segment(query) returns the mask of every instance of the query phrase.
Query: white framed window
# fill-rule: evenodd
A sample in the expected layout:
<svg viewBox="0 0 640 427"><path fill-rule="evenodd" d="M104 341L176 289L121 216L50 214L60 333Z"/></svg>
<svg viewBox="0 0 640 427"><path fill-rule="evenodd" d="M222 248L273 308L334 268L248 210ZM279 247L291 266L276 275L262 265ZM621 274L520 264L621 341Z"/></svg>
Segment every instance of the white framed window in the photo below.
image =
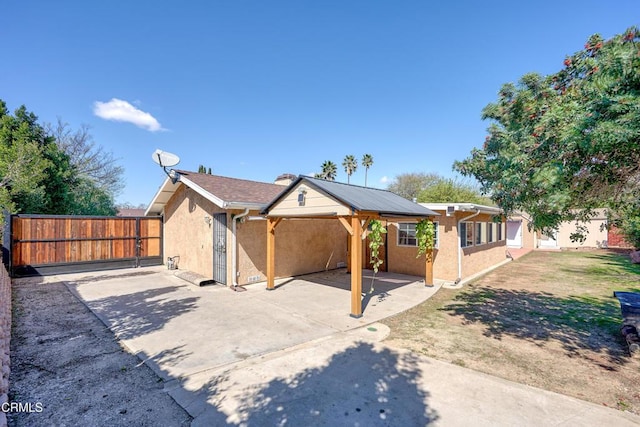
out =
<svg viewBox="0 0 640 427"><path fill-rule="evenodd" d="M468 247L474 245L474 231L473 222L461 222L459 227L459 231L460 243L461 247Z"/></svg>
<svg viewBox="0 0 640 427"><path fill-rule="evenodd" d="M398 223L398 237L397 242L398 246L417 246L416 233L415 229L416 225L415 223Z"/></svg>
<svg viewBox="0 0 640 427"><path fill-rule="evenodd" d="M433 221L434 229L434 248L438 248L439 246L439 222L435 221Z"/></svg>
<svg viewBox="0 0 640 427"><path fill-rule="evenodd" d="M416 223L398 223L398 246L417 246L416 231ZM439 222L434 221L434 248L438 248L439 240Z"/></svg>
<svg viewBox="0 0 640 427"><path fill-rule="evenodd" d="M486 244L487 242L487 223L485 222L476 222L475 225L475 244L478 245Z"/></svg>
<svg viewBox="0 0 640 427"><path fill-rule="evenodd" d="M505 239L506 235L505 230L506 224L505 222L501 222L499 225L498 230L498 241L506 240Z"/></svg>
<svg viewBox="0 0 640 427"><path fill-rule="evenodd" d="M487 223L487 243L491 243L496 241L497 223L492 222L488 222L490 223Z"/></svg>

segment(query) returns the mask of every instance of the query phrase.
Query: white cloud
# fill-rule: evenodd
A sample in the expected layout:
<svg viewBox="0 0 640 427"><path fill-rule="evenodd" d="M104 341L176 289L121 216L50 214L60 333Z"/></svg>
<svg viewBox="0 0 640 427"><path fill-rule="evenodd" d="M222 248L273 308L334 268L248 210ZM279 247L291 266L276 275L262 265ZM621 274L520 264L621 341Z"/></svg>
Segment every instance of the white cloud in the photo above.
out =
<svg viewBox="0 0 640 427"><path fill-rule="evenodd" d="M387 176L383 176L379 181L380 183L385 184L389 181L389 178Z"/></svg>
<svg viewBox="0 0 640 427"><path fill-rule="evenodd" d="M95 115L106 120L125 122L131 123L139 127L147 130L153 132L165 130L158 121L152 115L137 108L128 102L113 97L109 102L102 102L98 101L94 102L93 111Z"/></svg>

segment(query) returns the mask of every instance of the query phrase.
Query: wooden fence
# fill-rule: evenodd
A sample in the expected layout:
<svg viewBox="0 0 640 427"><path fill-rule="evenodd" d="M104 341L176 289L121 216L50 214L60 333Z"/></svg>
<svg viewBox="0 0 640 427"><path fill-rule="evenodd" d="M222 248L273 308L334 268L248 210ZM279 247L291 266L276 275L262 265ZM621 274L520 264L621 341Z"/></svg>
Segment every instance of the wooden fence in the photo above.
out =
<svg viewBox="0 0 640 427"><path fill-rule="evenodd" d="M132 267L162 264L162 217L104 217L37 215L11 215L10 224L10 269L13 276L38 275Z"/></svg>

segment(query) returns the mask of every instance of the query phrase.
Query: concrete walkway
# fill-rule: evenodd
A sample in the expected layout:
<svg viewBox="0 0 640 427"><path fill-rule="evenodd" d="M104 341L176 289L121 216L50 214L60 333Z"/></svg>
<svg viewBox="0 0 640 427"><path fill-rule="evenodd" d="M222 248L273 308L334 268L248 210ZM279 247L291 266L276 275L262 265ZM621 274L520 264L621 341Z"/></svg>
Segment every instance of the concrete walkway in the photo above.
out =
<svg viewBox="0 0 640 427"><path fill-rule="evenodd" d="M379 275L373 292L364 296L364 317L357 319L349 317L348 275L339 270L279 282L276 291L267 292L262 284L248 286L245 292L233 292L221 286L195 287L173 276L167 270L151 269L117 271L95 275L60 276L71 290L136 354L165 380L167 392L194 417L193 426L230 425L291 425L412 426L416 425L533 426L549 425L612 426L640 425L639 417L564 396L510 382L386 346L383 341L389 331L378 320L422 302L436 292L438 288L426 288L417 278L398 275ZM366 279L362 288L369 290Z"/></svg>

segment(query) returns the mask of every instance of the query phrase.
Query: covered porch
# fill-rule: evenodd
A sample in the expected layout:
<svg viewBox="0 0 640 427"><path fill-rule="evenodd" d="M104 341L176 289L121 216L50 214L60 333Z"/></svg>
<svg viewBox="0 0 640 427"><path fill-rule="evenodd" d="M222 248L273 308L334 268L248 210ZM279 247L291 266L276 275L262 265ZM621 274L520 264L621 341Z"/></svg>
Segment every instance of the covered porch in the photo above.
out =
<svg viewBox="0 0 640 427"><path fill-rule="evenodd" d="M357 186L314 178L300 176L261 212L267 216L267 290L276 290L275 277L275 264L276 260L275 243L277 226L284 220L309 219L335 219L343 225L349 235L348 244L348 269L350 273L350 316L356 318L363 316L363 303L368 303L367 292L363 291L363 241L366 237L369 224L375 220L418 220L434 217L437 213L385 190ZM433 287L433 261L431 257L425 257L425 272L424 285Z"/></svg>

